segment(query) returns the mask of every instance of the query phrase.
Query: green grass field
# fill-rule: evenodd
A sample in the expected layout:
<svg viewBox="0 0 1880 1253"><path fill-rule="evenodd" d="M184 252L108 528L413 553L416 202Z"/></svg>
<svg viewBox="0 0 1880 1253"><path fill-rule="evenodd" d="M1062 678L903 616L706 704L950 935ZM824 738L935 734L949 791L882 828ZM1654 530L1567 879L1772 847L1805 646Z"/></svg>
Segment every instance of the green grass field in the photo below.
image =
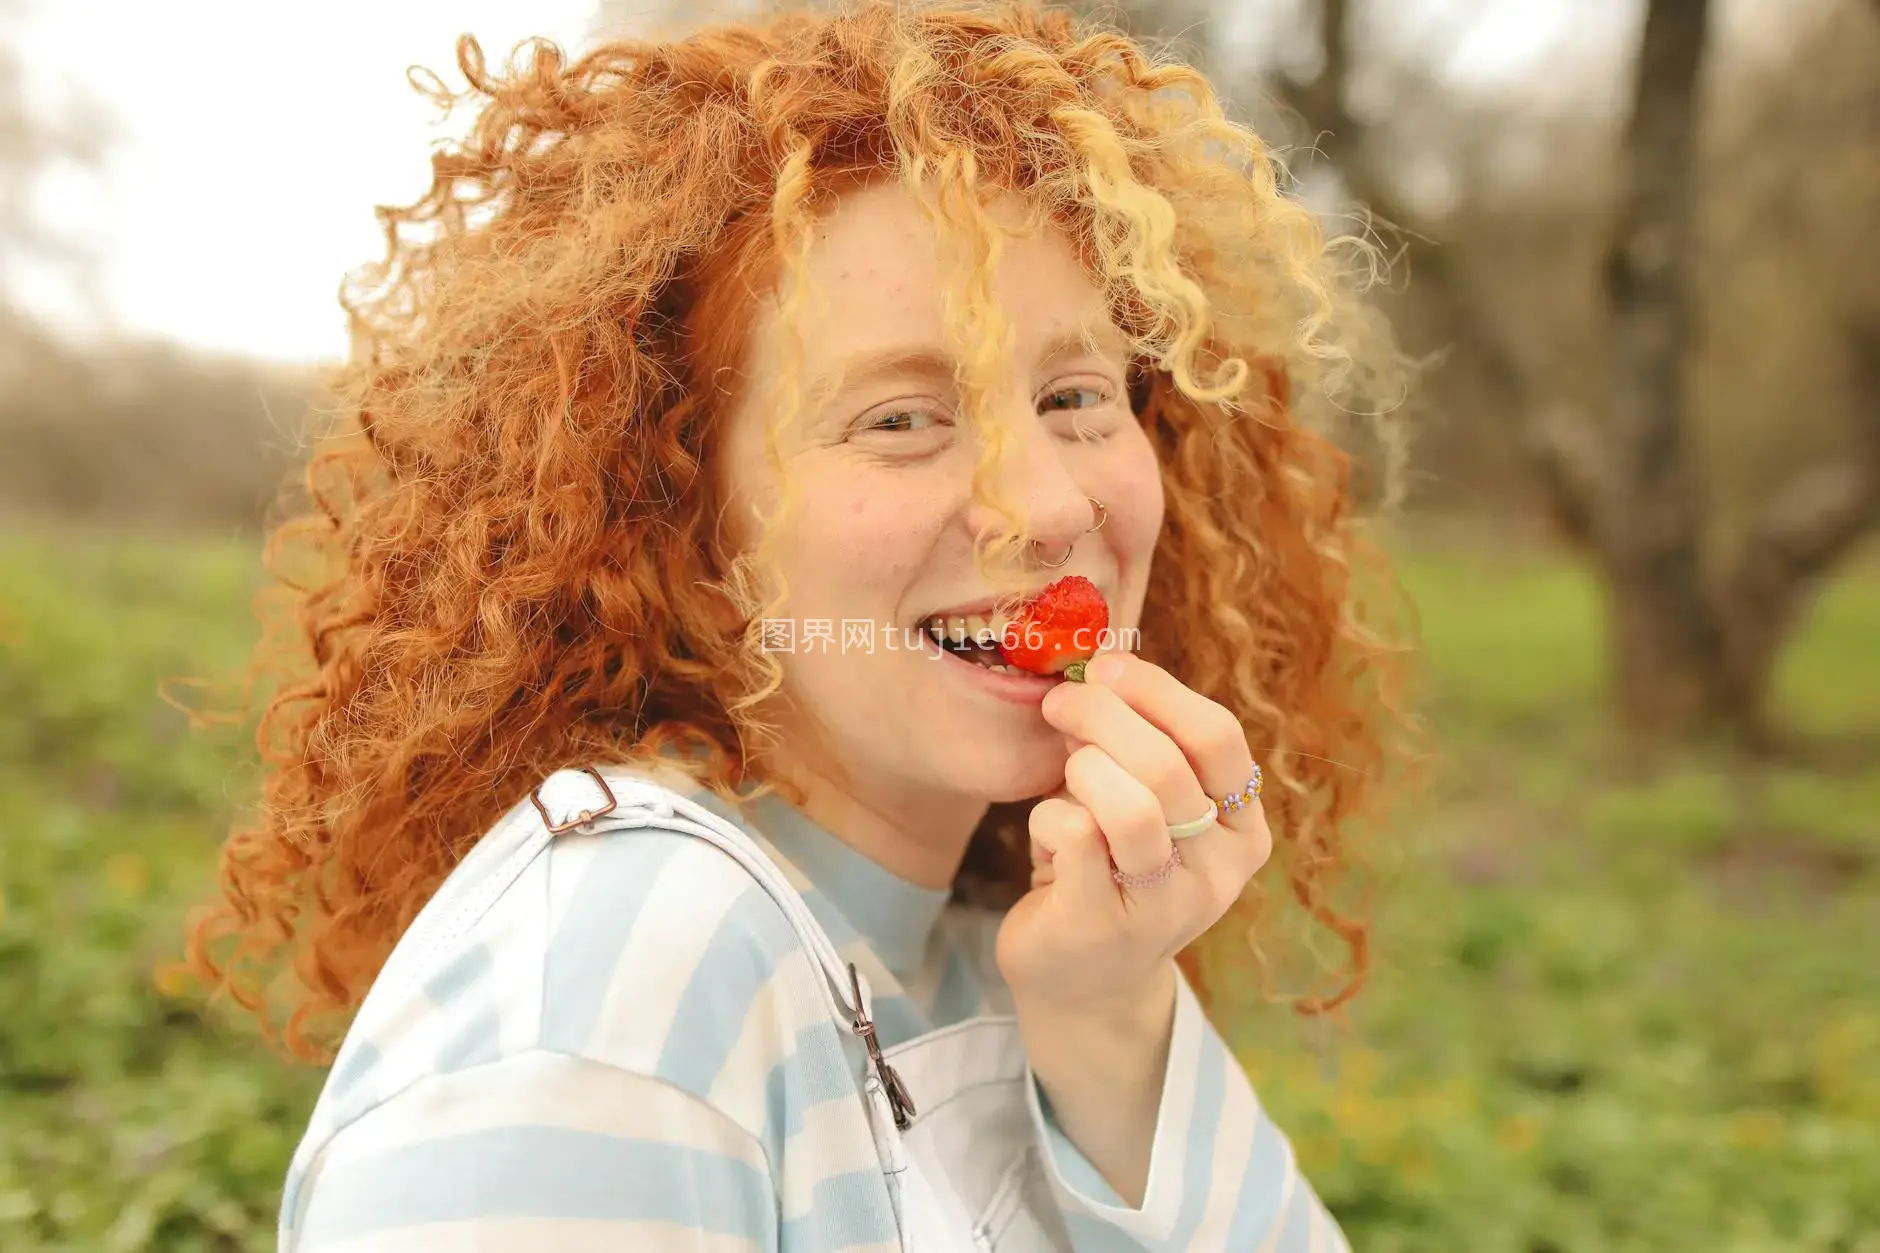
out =
<svg viewBox="0 0 1880 1253"><path fill-rule="evenodd" d="M1859 753L1880 743L1880 573L1869 567L1832 587L1782 668L1779 699L1788 724L1842 746L1817 767L1745 771L1695 759L1643 779L1622 769L1603 730L1598 600L1575 569L1536 556L1489 559L1453 548L1420 547L1406 564L1427 637L1428 709L1443 756L1429 796L1397 824L1382 860L1375 973L1348 1017L1308 1024L1275 1007L1231 1024L1237 1048L1358 1253L1811 1250L1880 1253L1880 763ZM194 731L156 693L162 676L224 672L245 654L256 555L248 543L27 536L0 542L0 1209L0 1251L270 1249L280 1179L320 1077L280 1065L242 1030L206 1023L186 994L160 988L153 972L179 949L181 910L207 891L227 814L252 781L243 731Z"/></svg>

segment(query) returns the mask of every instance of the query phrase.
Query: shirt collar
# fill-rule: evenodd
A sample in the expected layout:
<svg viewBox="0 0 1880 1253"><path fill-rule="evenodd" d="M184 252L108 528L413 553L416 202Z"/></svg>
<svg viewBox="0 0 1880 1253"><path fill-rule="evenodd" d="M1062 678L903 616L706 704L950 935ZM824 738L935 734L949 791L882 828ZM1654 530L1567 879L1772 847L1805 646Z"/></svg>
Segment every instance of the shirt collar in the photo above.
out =
<svg viewBox="0 0 1880 1253"><path fill-rule="evenodd" d="M920 968L934 928L951 897L950 890L928 888L903 879L864 855L774 792L748 803L739 814L708 788L696 783L689 797L745 829L752 829L809 881L813 889L804 899L827 931L839 932L826 914L832 912L865 940L891 972L904 981Z"/></svg>
<svg viewBox="0 0 1880 1253"><path fill-rule="evenodd" d="M930 935L952 894L948 890L926 888L899 877L849 845L776 794L762 798L750 807L756 823L777 849L803 873L827 903L862 935L893 974L905 981L921 964Z"/></svg>

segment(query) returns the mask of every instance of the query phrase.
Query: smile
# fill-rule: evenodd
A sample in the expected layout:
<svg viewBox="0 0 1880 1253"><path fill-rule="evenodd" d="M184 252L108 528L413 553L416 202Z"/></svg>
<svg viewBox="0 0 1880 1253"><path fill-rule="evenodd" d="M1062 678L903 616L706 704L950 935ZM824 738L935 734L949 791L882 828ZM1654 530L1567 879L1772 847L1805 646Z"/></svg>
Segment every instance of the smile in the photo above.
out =
<svg viewBox="0 0 1880 1253"><path fill-rule="evenodd" d="M993 673L1020 675L1025 673L1005 663L998 645L1000 626L984 614L946 619L936 617L923 624L920 630L941 650L952 657Z"/></svg>
<svg viewBox="0 0 1880 1253"><path fill-rule="evenodd" d="M926 658L949 674L955 675L994 698L1023 706L1035 706L1060 680L1054 676L1042 676L1019 670L1001 661L996 647L981 647L975 642L955 643L946 637L950 632L924 629L918 633L923 640Z"/></svg>

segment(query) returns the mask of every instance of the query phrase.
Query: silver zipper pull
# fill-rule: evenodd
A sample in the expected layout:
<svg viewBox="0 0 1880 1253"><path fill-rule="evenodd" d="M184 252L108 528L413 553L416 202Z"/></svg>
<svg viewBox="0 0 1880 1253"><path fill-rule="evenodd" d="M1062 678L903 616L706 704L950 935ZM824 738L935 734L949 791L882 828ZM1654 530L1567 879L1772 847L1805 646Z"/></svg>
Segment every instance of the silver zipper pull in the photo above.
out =
<svg viewBox="0 0 1880 1253"><path fill-rule="evenodd" d="M907 1130L911 1124L911 1118L917 1111L911 1096L897 1073L885 1059L879 1047L874 1024L867 1018L861 991L859 971L854 963L850 963L849 968L855 1008L854 1031L862 1038L870 1058L875 1067L898 1129Z"/></svg>

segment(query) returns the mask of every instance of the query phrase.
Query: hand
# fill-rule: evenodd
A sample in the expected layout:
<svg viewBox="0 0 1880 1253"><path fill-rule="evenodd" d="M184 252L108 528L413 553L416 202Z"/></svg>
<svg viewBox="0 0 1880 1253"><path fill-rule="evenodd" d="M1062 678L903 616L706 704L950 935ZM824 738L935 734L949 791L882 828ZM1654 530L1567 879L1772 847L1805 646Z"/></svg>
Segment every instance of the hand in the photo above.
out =
<svg viewBox="0 0 1880 1253"><path fill-rule="evenodd" d="M1030 816L1034 888L1010 910L998 936L997 961L1020 1006L1049 1007L1050 1013L1091 1022L1139 1021L1146 1001L1160 1000L1173 957L1222 917L1270 855L1273 840L1259 801L1225 813L1214 827L1181 842L1182 864L1153 888L1124 889L1111 878L1111 862L1128 874L1153 874L1169 860L1172 844L1168 828L1206 813L1214 798L1242 790L1253 776L1253 759L1239 721L1229 710L1193 691L1159 667L1127 653L1110 653L1091 663L1085 683L1063 682L1046 695L1041 712L1072 743L1063 792L1037 803Z"/></svg>

